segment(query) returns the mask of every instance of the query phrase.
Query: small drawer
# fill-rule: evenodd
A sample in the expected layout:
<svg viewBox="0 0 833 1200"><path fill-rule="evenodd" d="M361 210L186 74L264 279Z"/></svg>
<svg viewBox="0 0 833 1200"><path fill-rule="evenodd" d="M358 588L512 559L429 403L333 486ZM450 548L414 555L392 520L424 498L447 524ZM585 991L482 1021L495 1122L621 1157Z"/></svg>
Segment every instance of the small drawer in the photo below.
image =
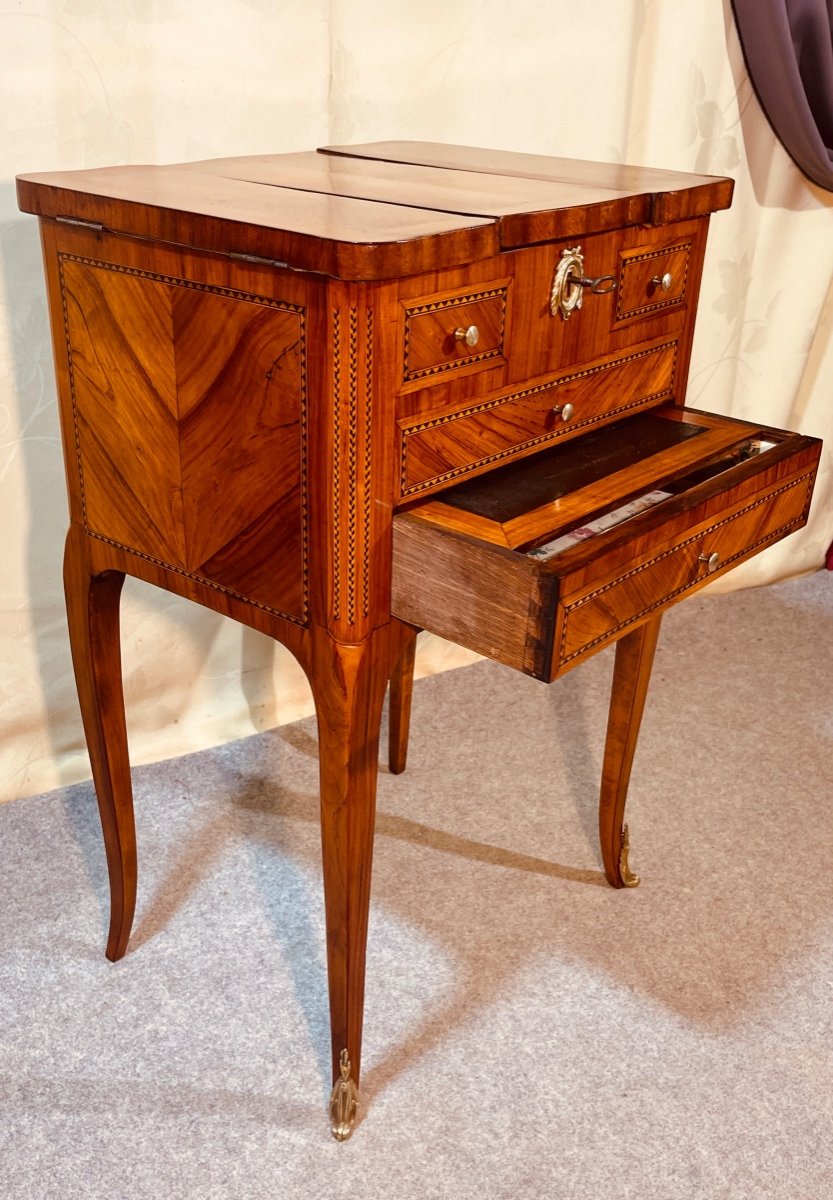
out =
<svg viewBox="0 0 833 1200"><path fill-rule="evenodd" d="M423 387L454 372L485 370L505 363L504 348L506 333L509 280L502 280L480 288L436 294L404 303L404 321L402 375L402 388Z"/></svg>
<svg viewBox="0 0 833 1200"><path fill-rule="evenodd" d="M641 414L444 492L394 516L393 614L399 618L548 681L806 522L821 446L818 440L685 409L667 408Z"/></svg>
<svg viewBox="0 0 833 1200"><path fill-rule="evenodd" d="M426 419L400 421L400 496L414 496L450 480L485 470L495 463L526 454L542 446L586 432L591 427L669 400L674 396L678 345L675 339L645 344L615 358L609 357L518 390L504 392L462 409Z"/></svg>
<svg viewBox="0 0 833 1200"><path fill-rule="evenodd" d="M648 316L661 310L684 305L692 243L689 238L661 248L651 245L621 252L618 285L616 292L616 322Z"/></svg>

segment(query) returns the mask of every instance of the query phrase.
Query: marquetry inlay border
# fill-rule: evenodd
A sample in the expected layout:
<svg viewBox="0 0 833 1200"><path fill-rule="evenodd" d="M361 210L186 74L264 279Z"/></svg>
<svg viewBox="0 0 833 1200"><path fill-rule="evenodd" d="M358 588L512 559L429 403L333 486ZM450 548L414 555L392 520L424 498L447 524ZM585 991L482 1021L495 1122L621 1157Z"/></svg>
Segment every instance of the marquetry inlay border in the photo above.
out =
<svg viewBox="0 0 833 1200"><path fill-rule="evenodd" d="M362 617L368 618L370 610L370 567L372 483L371 479L372 457L371 443L372 439L372 383L373 361L373 308L367 310L366 323L365 385L364 394L363 479L362 512L362 552L363 556L362 571Z"/></svg>
<svg viewBox="0 0 833 1200"><path fill-rule="evenodd" d="M415 495L437 485L467 474L475 469L507 459L531 448L555 441L567 434L625 414L636 409L654 404L665 398L673 396L676 385L678 342L675 340L564 376L555 377L533 386L408 426L400 426L400 493L402 497ZM562 426L521 442L514 443L505 449L412 484L408 484L408 442L411 437L424 431L525 399L549 391L555 391L558 387L669 349L674 349L669 387L638 398L625 404Z"/></svg>
<svg viewBox="0 0 833 1200"><path fill-rule="evenodd" d="M309 622L309 518L307 460L308 456L308 396L306 308L297 304L218 285L212 285L65 252L58 252L59 272L65 344L67 356L74 438L84 530L91 536L102 542L266 612L302 627ZM82 265L250 303L297 315L299 324L301 390L300 395L300 480L302 583L301 616L263 604L194 572L144 553L126 544L110 538L91 528L88 521L84 475L82 462L73 355L69 327L67 293L64 272L64 262L74 262Z"/></svg>
<svg viewBox="0 0 833 1200"><path fill-rule="evenodd" d="M616 320L622 321L663 309L681 305L685 302L687 279L693 242L689 240L669 246L624 258L620 270L620 284L616 292ZM623 309L629 266L682 251L686 253L682 287L679 293L670 299L660 299L631 308Z"/></svg>
<svg viewBox="0 0 833 1200"><path fill-rule="evenodd" d="M372 488L371 474L373 343L373 308L365 309L364 372L360 371L359 334L359 308L352 305L348 311L346 414L343 404L342 321L340 309L333 309L333 449L332 472L333 552L332 568L333 588L333 617L338 623L344 617L348 625L355 625L360 611L362 617L367 619L370 609L370 571ZM342 520L346 515L346 534L342 536Z"/></svg>
<svg viewBox="0 0 833 1200"><path fill-rule="evenodd" d="M332 539L333 617L337 622L341 620L341 595L342 591L341 572L342 553L341 548L341 503L342 481L341 446L341 315L339 309L334 309L332 314L333 326L333 417L332 486L331 501L333 517Z"/></svg>
<svg viewBox="0 0 833 1200"><path fill-rule="evenodd" d="M404 354L403 359L403 383L408 383L494 359L502 358L505 333L508 285L491 286L480 290L472 290L461 296L457 296L405 306ZM426 367L413 369L410 362L411 350L411 322L413 318L436 312L498 298L500 302L498 338L495 346L481 352L455 358Z"/></svg>
<svg viewBox="0 0 833 1200"><path fill-rule="evenodd" d="M567 656L563 657L570 615L584 605L663 560L676 554L687 547L763 505L770 503L774 498L801 486L811 484L815 476L815 470L811 470L759 498L688 538L647 560L570 604L563 605L563 618L558 660L558 665L562 666L614 637L702 582L700 578L689 581L672 591L664 594L659 600L586 643ZM809 488L803 511L796 517L752 543L746 544L734 554L720 561L720 573L740 559L787 535L791 531L806 523L811 496Z"/></svg>

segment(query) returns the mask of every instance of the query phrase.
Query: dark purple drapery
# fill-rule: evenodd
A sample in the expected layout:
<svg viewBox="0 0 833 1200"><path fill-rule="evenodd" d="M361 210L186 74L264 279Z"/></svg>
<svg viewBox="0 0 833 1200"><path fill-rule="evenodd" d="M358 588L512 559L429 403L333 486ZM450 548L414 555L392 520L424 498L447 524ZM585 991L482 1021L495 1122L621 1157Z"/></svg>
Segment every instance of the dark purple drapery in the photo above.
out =
<svg viewBox="0 0 833 1200"><path fill-rule="evenodd" d="M738 30L750 76L763 108L775 132L799 168L813 181L828 190L833 190L833 0L732 0Z"/></svg>

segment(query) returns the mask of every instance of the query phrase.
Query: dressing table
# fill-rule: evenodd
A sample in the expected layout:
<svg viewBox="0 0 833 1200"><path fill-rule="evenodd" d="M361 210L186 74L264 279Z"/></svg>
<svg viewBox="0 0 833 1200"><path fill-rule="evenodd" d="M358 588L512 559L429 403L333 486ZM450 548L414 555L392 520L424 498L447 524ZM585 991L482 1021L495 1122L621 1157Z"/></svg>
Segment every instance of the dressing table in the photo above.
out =
<svg viewBox="0 0 833 1200"><path fill-rule="evenodd" d="M261 630L290 648L309 678L318 717L322 840L333 1068L332 1127L337 1139L350 1136L357 1109L380 718L386 689L391 687L391 768L404 769L416 632L426 628L547 682L614 641L617 653L599 807L604 872L613 887L634 886L623 807L662 613L712 579L805 523L821 444L817 440L683 407L709 215L731 203L731 180L436 144L388 142L304 153L20 176L19 206L41 219L70 506L65 579L72 654L106 846L111 892L108 958L126 952L136 899L137 864L119 649L119 594L125 574L134 576Z"/></svg>

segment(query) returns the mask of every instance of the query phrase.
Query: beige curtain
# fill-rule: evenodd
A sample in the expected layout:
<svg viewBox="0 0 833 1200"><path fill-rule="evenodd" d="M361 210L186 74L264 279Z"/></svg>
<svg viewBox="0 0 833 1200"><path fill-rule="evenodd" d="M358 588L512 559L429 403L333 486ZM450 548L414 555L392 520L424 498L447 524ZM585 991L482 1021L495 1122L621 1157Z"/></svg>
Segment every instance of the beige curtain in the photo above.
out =
<svg viewBox="0 0 833 1200"><path fill-rule="evenodd" d="M0 516L0 798L8 799L84 778L88 773L63 621L60 570L66 508L36 222L16 211L12 179L17 172L300 149L330 142L399 138L438 140L733 175L737 181L734 208L713 219L691 375L690 404L832 438L833 198L803 179L773 136L746 78L729 8L694 0L596 0L590 5L561 0L383 2L375 0L0 0L0 121ZM261 636L139 584L128 582L123 603L123 647L132 756L137 763L187 752L290 720L311 709L306 682L290 656ZM818 566L833 535L833 480L826 455L808 528L732 574L723 587L756 585ZM419 653L422 671L442 670L472 657L431 639Z"/></svg>

